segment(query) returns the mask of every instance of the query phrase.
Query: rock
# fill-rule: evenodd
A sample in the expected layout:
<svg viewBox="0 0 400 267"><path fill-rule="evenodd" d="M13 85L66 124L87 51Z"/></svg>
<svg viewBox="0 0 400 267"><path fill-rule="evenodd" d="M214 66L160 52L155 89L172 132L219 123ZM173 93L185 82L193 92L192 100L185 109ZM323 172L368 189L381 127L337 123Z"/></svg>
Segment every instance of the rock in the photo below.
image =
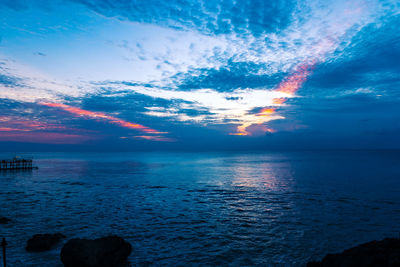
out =
<svg viewBox="0 0 400 267"><path fill-rule="evenodd" d="M78 266L83 267L111 267L126 266L128 256L129 256L132 250L132 246L122 238L117 236L109 236L93 240L85 239L71 239L64 245L61 251L61 260L65 267L74 267Z"/></svg>
<svg viewBox="0 0 400 267"><path fill-rule="evenodd" d="M6 224L11 221L11 219L4 217L0 217L0 224Z"/></svg>
<svg viewBox="0 0 400 267"><path fill-rule="evenodd" d="M30 238L27 242L26 250L32 252L36 252L50 250L52 246L59 242L60 240L61 239L66 237L62 234L60 233L56 233L54 234L37 234Z"/></svg>
<svg viewBox="0 0 400 267"><path fill-rule="evenodd" d="M341 253L335 254L329 254L323 258L321 262L309 262L306 267L337 267L360 266L381 267L392 266L390 267L400 266L400 238L387 238L380 241L372 241L346 250Z"/></svg>

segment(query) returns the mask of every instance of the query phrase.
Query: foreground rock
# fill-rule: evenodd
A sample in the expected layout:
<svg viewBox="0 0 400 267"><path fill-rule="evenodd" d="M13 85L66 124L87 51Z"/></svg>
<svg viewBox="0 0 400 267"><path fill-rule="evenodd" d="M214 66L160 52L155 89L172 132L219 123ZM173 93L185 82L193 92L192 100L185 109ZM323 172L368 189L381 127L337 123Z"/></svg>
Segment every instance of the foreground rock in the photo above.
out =
<svg viewBox="0 0 400 267"><path fill-rule="evenodd" d="M387 238L381 241L374 241L363 244L344 251L342 253L334 254L329 254L323 258L321 262L309 262L306 267L331 267L366 266L373 267L400 266L400 239L396 238Z"/></svg>
<svg viewBox="0 0 400 267"><path fill-rule="evenodd" d="M11 221L11 219L4 217L0 217L0 224L6 224Z"/></svg>
<svg viewBox="0 0 400 267"><path fill-rule="evenodd" d="M57 244L61 239L66 237L62 234L60 233L56 233L54 234L37 234L30 238L27 242L26 250L32 252L37 252L49 250L51 249L53 245Z"/></svg>
<svg viewBox="0 0 400 267"><path fill-rule="evenodd" d="M132 250L132 246L122 238L117 236L110 236L93 240L85 239L71 239L65 244L61 251L61 260L65 267L74 267L78 266L83 267L107 267L114 266L112 267L125 266L128 257Z"/></svg>

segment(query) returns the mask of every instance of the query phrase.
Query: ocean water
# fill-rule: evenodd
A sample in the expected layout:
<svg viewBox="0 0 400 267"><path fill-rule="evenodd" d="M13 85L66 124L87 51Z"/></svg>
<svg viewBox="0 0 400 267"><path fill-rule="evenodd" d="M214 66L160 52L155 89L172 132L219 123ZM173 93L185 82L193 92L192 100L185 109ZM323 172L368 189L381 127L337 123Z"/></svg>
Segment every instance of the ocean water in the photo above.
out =
<svg viewBox="0 0 400 267"><path fill-rule="evenodd" d="M39 169L30 171L0 171L0 214L13 220L8 224L0 225L0 237L6 237L9 244L7 254L9 266L62 266L59 257L61 246L70 238L96 238L111 234L122 236L133 245L133 251L129 259L132 266L301 266L310 260L318 260L327 253L339 252L346 248L375 239L398 236L400 231L400 151L311 151L307 152L283 152L243 154L227 153L40 153L32 154ZM60 232L66 235L66 239L49 252L27 253L24 248L27 240L34 234Z"/></svg>

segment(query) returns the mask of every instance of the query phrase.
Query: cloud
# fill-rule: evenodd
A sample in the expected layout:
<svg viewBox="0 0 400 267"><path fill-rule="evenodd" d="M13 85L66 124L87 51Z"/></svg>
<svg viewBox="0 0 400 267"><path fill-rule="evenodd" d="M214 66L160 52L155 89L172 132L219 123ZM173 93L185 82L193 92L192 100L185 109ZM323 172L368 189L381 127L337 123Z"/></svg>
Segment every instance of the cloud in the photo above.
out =
<svg viewBox="0 0 400 267"><path fill-rule="evenodd" d="M97 139L102 136L98 132L91 130L81 129L64 117L53 116L49 114L40 106L34 103L25 103L4 99L0 99L0 141L15 142L24 142L56 144L66 143L67 144L76 144Z"/></svg>
<svg viewBox="0 0 400 267"><path fill-rule="evenodd" d="M232 62L232 61L220 68L200 69L196 69L183 73L179 73L173 77L174 81L178 84L178 89L183 90L189 90L207 88L212 88L218 91L224 92L225 91L233 91L238 89L253 88L258 88L262 87L267 88L271 88L275 86L285 77L285 73L272 73L268 74L260 72L260 70L268 70L268 65L251 62Z"/></svg>
<svg viewBox="0 0 400 267"><path fill-rule="evenodd" d="M220 42L213 57L208 57L209 68L197 68L187 64L187 70L181 71L178 62L173 63L164 56L161 65L170 65L174 71L169 72L170 78L156 83L159 88L143 88L139 86L130 88L136 93L174 102L174 107L164 107L150 106L143 114L186 122L190 121L206 125L228 123L239 125L237 134L248 134L245 129L253 125L261 125L272 120L285 118L275 114L276 109L269 106L282 106L288 98L293 97L309 76L311 66L331 60L332 55L340 53L348 47L352 38L366 25L386 12L382 9L378 14L372 12L363 3L355 4L337 2L324 5L301 3L296 6L280 2L281 6L285 6L282 12L275 11L275 16L269 16L271 20L278 18L283 14L288 18L282 25L274 24L269 28L262 24L263 30L259 28L258 11L263 9L260 2L245 1L237 5L224 2L215 2L207 7L211 10L207 14L203 14L205 3L194 1L189 3L173 2L161 7L154 6L152 2L140 6L134 1L104 1L96 4L90 1L80 1L94 10L107 16L114 16L132 21L149 23L180 30L194 30L202 34L217 38ZM229 30L221 31L219 25L206 24L210 14L217 18L224 17L224 12L235 8L234 17L228 18ZM274 97L256 94L262 91L269 93L274 89L278 92L286 94ZM184 110L197 110L207 110L207 113L191 115ZM252 114L250 110L265 107L260 114ZM142 56L147 53L141 44L140 47ZM377 7L381 7L378 2L370 2ZM193 6L201 12L192 12ZM180 10L179 14L169 10ZM291 73L285 79L283 74ZM275 9L268 7L269 12ZM305 70L299 70L303 65ZM271 130L265 127L266 132Z"/></svg>
<svg viewBox="0 0 400 267"><path fill-rule="evenodd" d="M52 35L42 29L40 21L31 25L27 15L21 23L17 18L12 27L25 30L18 32L18 38L5 34L3 42L15 46L14 50L4 46L5 56L0 57L0 98L24 104L39 115L23 113L21 108L11 107L0 109L9 120L0 123L1 133L23 132L58 131L55 127L65 127L65 133L71 135L86 135L76 129L99 131L91 134L128 142L148 139L169 141L164 131L186 142L198 132L205 132L215 138L222 132L226 138L236 138L227 134L249 135L276 136L283 132L292 131L333 137L325 131L346 135L346 128L355 134L364 130L390 133L389 124L379 122L390 109L381 107L380 103L385 103L397 112L389 100L398 101L400 81L398 77L399 46L397 40L399 23L393 1L263 1L259 0L231 1L129 1L121 0L109 1L73 0L74 4L63 1L63 19L57 20L59 9L48 1L28 1L2 2L2 6L29 14L29 10L45 9L48 3L56 15L43 24L53 26L60 35ZM75 9L79 9L76 21L83 21L82 26L70 25L64 20L73 14ZM24 46L33 48L24 54L18 50L18 39L29 40ZM375 128L364 121L373 110ZM33 119L37 125L24 125L23 115ZM351 124L351 117L361 122L359 129ZM386 114L388 121L397 122L393 114ZM57 109L67 112L73 116L61 116ZM52 42L62 37L69 41ZM337 129L330 125L341 125Z"/></svg>
<svg viewBox="0 0 400 267"><path fill-rule="evenodd" d="M4 0L0 1L0 8L4 7L12 9L18 11L23 11L29 9L29 8L38 7L45 10L49 10L58 5L62 3L62 1L58 0L50 0L52 1L46 0L37 0L33 1L29 0Z"/></svg>
<svg viewBox="0 0 400 267"><path fill-rule="evenodd" d="M156 0L151 0L146 2L135 0L104 0L100 1L84 0L74 0L106 16L115 17L141 23L157 24L163 26L184 30L192 29L207 34L228 34L232 33L243 34L250 32L255 35L259 35L266 32L274 32L287 26L291 19L290 15L294 7L294 1L272 1L252 0L236 1L236 2L220 0L212 1L182 1L172 0L164 3Z"/></svg>
<svg viewBox="0 0 400 267"><path fill-rule="evenodd" d="M305 87L300 93L303 96L313 96L340 97L344 94L368 94L374 97L378 96L382 97L397 98L399 94L397 89L400 84L400 78L398 74L400 70L398 62L400 59L400 46L397 40L399 35L396 29L400 25L400 21L398 17L385 18L384 23L374 23L367 26L360 31L354 36L351 46L341 52L341 56L333 58L319 65Z"/></svg>
<svg viewBox="0 0 400 267"><path fill-rule="evenodd" d="M0 74L0 85L1 85L5 87L12 87L19 86L18 82L20 79L16 77L12 76L11 76Z"/></svg>
<svg viewBox="0 0 400 267"><path fill-rule="evenodd" d="M283 92L267 90L267 88L249 89L236 90L233 92L220 92L210 89L202 89L187 91L170 90L159 88L152 88L140 86L128 86L124 84L120 85L114 84L115 90L130 90L136 93L159 99L169 100L173 107L162 107L154 106L146 107L147 111L143 112L146 115L167 118L184 122L193 122L205 125L229 123L238 124L260 124L260 122L264 122L275 119L281 119L282 117L278 115L267 117L249 113L249 111L257 107L273 106L277 106L275 99L294 97L287 93Z"/></svg>
<svg viewBox="0 0 400 267"><path fill-rule="evenodd" d="M110 122L111 124L115 124L127 128L132 129L148 134L146 138L142 135L139 137L144 139L158 141L172 141L172 139L158 135L161 134L166 134L166 132L160 132L151 128L144 126L140 124L134 123L117 118L106 114L102 112L96 112L90 111L75 107L63 104L42 102L38 104L48 107L54 108L58 108L73 114L80 117L88 118L96 120L104 120Z"/></svg>
<svg viewBox="0 0 400 267"><path fill-rule="evenodd" d="M43 57L48 56L44 53L40 52L34 52L36 53L32 53L37 56L42 56Z"/></svg>
<svg viewBox="0 0 400 267"><path fill-rule="evenodd" d="M0 7L3 6L17 10L27 9L27 1L21 0L4 0L0 2Z"/></svg>
<svg viewBox="0 0 400 267"><path fill-rule="evenodd" d="M263 1L257 0L233 1L169 1L162 4L158 1L138 1L126 0L108 1L74 0L81 3L93 10L108 17L113 17L137 23L144 23L177 30L168 34L174 48L168 50L173 56L175 51L183 52L180 44L192 40L188 45L196 55L203 46L211 44L211 53L201 52L200 56L206 57L210 64L223 63L231 60L238 62L267 63L269 71L280 69L285 71L306 60L324 56L339 47L348 45L349 38L366 24L372 21L378 16L384 15L390 8L376 1L363 2L353 3L342 1L323 2L317 1ZM186 62L176 62L173 57L156 56L165 60L160 64L165 65L171 62L174 67ZM151 57L151 52L146 48L146 44L139 44L140 56L146 58ZM178 54L175 58L182 59ZM209 36L207 40L203 35ZM192 38L180 38L180 36Z"/></svg>
<svg viewBox="0 0 400 267"><path fill-rule="evenodd" d="M33 68L6 57L0 57L0 98L1 98L24 102L31 102L31 103L45 99L49 99L58 100L63 99L66 97L77 97L84 94L82 89L75 85L66 82L62 80L53 78Z"/></svg>

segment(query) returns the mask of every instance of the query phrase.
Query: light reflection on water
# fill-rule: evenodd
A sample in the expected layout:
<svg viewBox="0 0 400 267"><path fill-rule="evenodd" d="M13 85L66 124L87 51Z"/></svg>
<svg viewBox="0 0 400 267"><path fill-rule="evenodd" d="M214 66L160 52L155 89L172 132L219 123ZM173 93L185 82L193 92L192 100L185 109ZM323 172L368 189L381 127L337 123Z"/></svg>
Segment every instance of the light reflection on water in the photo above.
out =
<svg viewBox="0 0 400 267"><path fill-rule="evenodd" d="M130 259L132 265L246 265L299 266L311 259L315 259L329 252L335 252L358 243L395 235L399 232L400 212L400 172L398 164L400 158L398 152L299 152L293 153L250 154L184 153L58 154L34 154L40 169L32 172L0 172L0 216L6 216L14 220L9 224L0 226L0 235L6 236L9 242L9 266L60 266L59 253L62 244L49 252L32 254L24 251L25 242L32 234L59 231L70 237L86 237L93 238L109 234L121 235L133 245L134 249Z"/></svg>
<svg viewBox="0 0 400 267"><path fill-rule="evenodd" d="M261 190L274 191L278 189L281 190L290 190L290 186L292 179L290 169L290 164L285 164L282 166L277 167L270 163L259 163L257 169L251 166L242 166L245 164L238 164L232 166L233 177L232 181L233 185L237 186L252 187ZM279 176L283 175L285 176L285 180L279 180Z"/></svg>

